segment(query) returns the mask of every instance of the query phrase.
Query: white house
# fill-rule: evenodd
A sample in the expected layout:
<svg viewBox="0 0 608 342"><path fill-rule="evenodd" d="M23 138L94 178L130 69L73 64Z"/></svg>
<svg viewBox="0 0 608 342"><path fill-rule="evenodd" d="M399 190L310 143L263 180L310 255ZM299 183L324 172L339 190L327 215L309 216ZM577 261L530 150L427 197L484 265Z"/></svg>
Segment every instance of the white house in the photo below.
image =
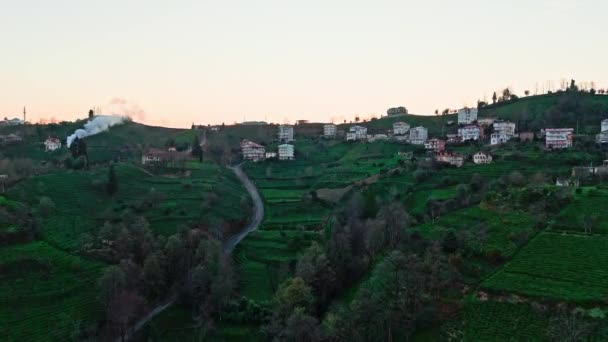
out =
<svg viewBox="0 0 608 342"><path fill-rule="evenodd" d="M245 139L241 142L240 146L242 151L244 161L245 160L251 160L255 162L265 159L265 147Z"/></svg>
<svg viewBox="0 0 608 342"><path fill-rule="evenodd" d="M60 140L56 138L49 138L44 141L45 151L49 152L52 151L59 149L62 145Z"/></svg>
<svg viewBox="0 0 608 342"><path fill-rule="evenodd" d="M516 126L515 123L507 121L495 121L493 124L493 131L490 141L491 145L496 145L500 144L505 143L515 136L515 130Z"/></svg>
<svg viewBox="0 0 608 342"><path fill-rule="evenodd" d="M326 137L335 137L337 133L337 126L333 124L324 124L323 129L323 136Z"/></svg>
<svg viewBox="0 0 608 342"><path fill-rule="evenodd" d="M293 126L289 125L280 125L279 128L278 136L278 140L284 142L292 142L294 139L294 131Z"/></svg>
<svg viewBox="0 0 608 342"><path fill-rule="evenodd" d="M477 108L472 108L464 107L466 108L459 109L458 112L458 124L470 124L477 120L478 110Z"/></svg>
<svg viewBox="0 0 608 342"><path fill-rule="evenodd" d="M605 119L601 121L601 132L608 131L608 119Z"/></svg>
<svg viewBox="0 0 608 342"><path fill-rule="evenodd" d="M349 128L349 132L347 132L346 137L346 141L350 141L365 140L367 137L367 128L362 126L353 126Z"/></svg>
<svg viewBox="0 0 608 342"><path fill-rule="evenodd" d="M489 154L482 152L478 152L473 155L473 162L476 164L488 164L492 162L492 156Z"/></svg>
<svg viewBox="0 0 608 342"><path fill-rule="evenodd" d="M272 159L277 158L277 152L266 152L265 155L265 159Z"/></svg>
<svg viewBox="0 0 608 342"><path fill-rule="evenodd" d="M546 148L567 148L572 146L573 136L573 128L546 128L545 131L545 136Z"/></svg>
<svg viewBox="0 0 608 342"><path fill-rule="evenodd" d="M458 135L461 139L462 141L473 140L479 140L481 135L481 130L479 126L475 125L468 125L458 129Z"/></svg>
<svg viewBox="0 0 608 342"><path fill-rule="evenodd" d="M410 125L404 122L396 122L394 123L393 124L393 134L396 135L406 135L410 128Z"/></svg>
<svg viewBox="0 0 608 342"><path fill-rule="evenodd" d="M278 159L281 160L293 160L294 158L294 145L288 144L282 144L278 146Z"/></svg>
<svg viewBox="0 0 608 342"><path fill-rule="evenodd" d="M415 127L410 129L409 131L410 139L410 143L414 144L418 144L421 145L425 143L428 137L428 131L425 127L419 126L420 127Z"/></svg>
<svg viewBox="0 0 608 342"><path fill-rule="evenodd" d="M383 140L388 140L388 135L384 134L376 134L374 135L368 135L367 138L369 142L371 142Z"/></svg>

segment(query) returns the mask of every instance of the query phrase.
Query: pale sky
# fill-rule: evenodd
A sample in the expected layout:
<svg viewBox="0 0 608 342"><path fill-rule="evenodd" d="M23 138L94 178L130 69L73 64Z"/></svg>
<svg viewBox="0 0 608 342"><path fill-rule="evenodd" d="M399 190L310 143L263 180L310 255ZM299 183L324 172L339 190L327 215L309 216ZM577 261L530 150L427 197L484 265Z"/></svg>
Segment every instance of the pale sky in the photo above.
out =
<svg viewBox="0 0 608 342"><path fill-rule="evenodd" d="M30 121L51 117L70 120L85 116L90 107L99 106L109 112L108 105L146 113L134 116L135 121L186 128L192 123L230 123L244 119L292 122L297 119L320 121L351 119L356 115L385 114L387 107L406 106L412 113L429 114L438 109L475 105L477 99L510 85L518 95L552 79L556 87L563 78L595 82L601 88L608 88L608 1L575 1L523 0L501 1L463 0L459 1L317 0L300 1L278 0L158 1L98 0L0 0L0 116L18 116L26 105Z"/></svg>

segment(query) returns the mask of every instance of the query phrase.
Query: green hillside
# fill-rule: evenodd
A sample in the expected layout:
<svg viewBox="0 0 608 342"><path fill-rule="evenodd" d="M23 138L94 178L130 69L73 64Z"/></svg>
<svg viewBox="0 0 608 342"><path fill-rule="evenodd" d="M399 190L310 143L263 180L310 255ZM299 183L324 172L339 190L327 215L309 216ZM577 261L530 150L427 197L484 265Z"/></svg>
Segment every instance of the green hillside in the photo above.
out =
<svg viewBox="0 0 608 342"><path fill-rule="evenodd" d="M369 133L386 133L386 130L392 130L392 126L394 122L402 121L408 123L411 127L422 126L427 128L430 136L434 136L441 137L448 133L452 133L456 130L457 116L456 114L443 115L427 115L405 114L406 115L385 116L381 118L371 120L367 122L344 124L339 125L340 129L347 130L349 126L358 125L367 127ZM447 124L451 121L451 125Z"/></svg>
<svg viewBox="0 0 608 342"><path fill-rule="evenodd" d="M578 123L578 133L597 133L600 129L600 121L608 117L608 95L596 95L580 92L563 92L550 94L526 97L485 107L480 110L479 117L495 117L519 123L518 131L535 130L548 127L569 127L576 128Z"/></svg>

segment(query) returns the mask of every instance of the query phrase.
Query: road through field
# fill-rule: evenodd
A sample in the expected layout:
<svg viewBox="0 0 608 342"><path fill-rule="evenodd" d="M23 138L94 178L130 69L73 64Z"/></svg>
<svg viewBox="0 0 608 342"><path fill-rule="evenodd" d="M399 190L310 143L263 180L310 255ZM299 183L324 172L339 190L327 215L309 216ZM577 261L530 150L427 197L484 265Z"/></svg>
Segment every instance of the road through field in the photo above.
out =
<svg viewBox="0 0 608 342"><path fill-rule="evenodd" d="M241 164L231 168L238 178L243 184L250 195L252 199L254 207L253 214L247 226L242 230L228 239L223 246L225 253L230 254L239 243L251 232L257 229L259 225L262 221L264 216L264 208L262 200L256 187L242 169ZM134 325L132 330L127 334L124 340L127 341L143 328L147 323L174 304L177 299L177 295L172 295L170 299L151 310L146 316L141 319ZM119 338L115 341L118 342L123 341Z"/></svg>
<svg viewBox="0 0 608 342"><path fill-rule="evenodd" d="M262 221L264 216L264 208L262 200L256 187L253 183L243 171L240 164L231 168L239 179L243 184L250 195L252 199L254 208L253 214L249 223L244 229L227 240L224 244L224 251L227 253L231 253L238 244L241 241L251 232L257 229L259 225Z"/></svg>

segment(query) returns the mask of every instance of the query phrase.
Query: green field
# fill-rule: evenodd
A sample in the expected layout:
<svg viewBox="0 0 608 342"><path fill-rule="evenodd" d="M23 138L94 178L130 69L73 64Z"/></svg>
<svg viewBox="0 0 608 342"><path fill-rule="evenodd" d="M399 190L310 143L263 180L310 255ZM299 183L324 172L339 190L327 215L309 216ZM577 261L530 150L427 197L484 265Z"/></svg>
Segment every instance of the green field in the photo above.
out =
<svg viewBox="0 0 608 342"><path fill-rule="evenodd" d="M546 327L548 323L546 313L540 312L525 304L515 304L504 302L497 302L491 301L483 302L472 300L468 300L464 305L462 328L463 332L462 336L464 341L469 341L473 342L482 341L524 341L528 342L535 341L543 341Z"/></svg>
<svg viewBox="0 0 608 342"><path fill-rule="evenodd" d="M605 209L608 207L608 190L602 189L590 188L575 194L574 201L561 210L550 227L557 232L568 231L584 233L584 222L585 218L593 218L594 221L591 226L591 234L608 234L608 214Z"/></svg>
<svg viewBox="0 0 608 342"><path fill-rule="evenodd" d="M566 235L551 233L542 233L535 238L526 246L501 270L489 278L483 283L484 287L493 290L519 293L527 295L580 302L590 302L604 300L608 289L608 269L602 266L608 264L608 238L597 236Z"/></svg>
<svg viewBox="0 0 608 342"><path fill-rule="evenodd" d="M64 337L74 332L74 324L93 325L100 314L97 299L96 283L104 265L65 253L42 241L0 248L0 296L2 304L0 308L0 339L4 341L65 340Z"/></svg>

